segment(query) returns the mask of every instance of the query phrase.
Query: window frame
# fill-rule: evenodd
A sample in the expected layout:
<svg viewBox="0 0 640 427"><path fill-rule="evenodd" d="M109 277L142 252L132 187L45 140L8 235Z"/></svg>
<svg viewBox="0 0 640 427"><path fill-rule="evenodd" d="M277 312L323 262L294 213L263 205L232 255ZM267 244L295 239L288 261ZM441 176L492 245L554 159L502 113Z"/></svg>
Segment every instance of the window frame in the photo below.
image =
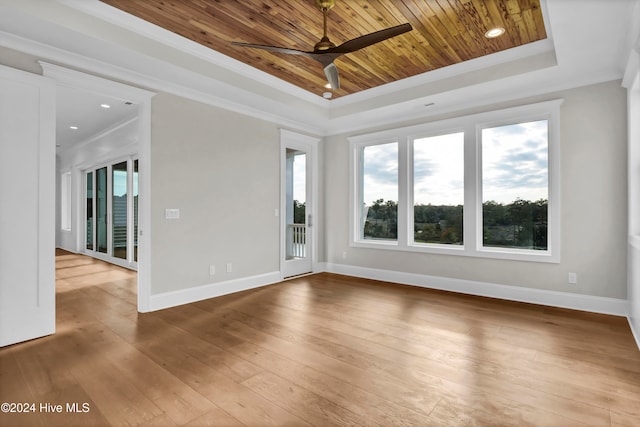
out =
<svg viewBox="0 0 640 427"><path fill-rule="evenodd" d="M349 205L349 247L380 249L522 261L560 263L560 108L563 98L538 103L491 111L373 133L349 137L350 160ZM547 250L539 250L512 248L484 247L482 236L482 129L497 126L528 122L548 119L548 209ZM413 206L414 188L413 141L417 139L464 131L464 188L463 245L452 245L433 243L417 243L413 241ZM389 242L361 238L361 228L358 222L362 214L360 203L362 196L362 149L367 146L398 142L398 240Z"/></svg>
<svg viewBox="0 0 640 427"><path fill-rule="evenodd" d="M463 245L455 245L436 243L427 243L415 242L414 231L415 220L414 216L415 196L415 190L414 186L415 176L414 145L416 140L460 133L463 133L463 159L466 151L466 133L464 127L447 127L441 128L437 127L429 131L415 133L408 135L408 149L409 153L408 164L408 177L407 194L408 198L407 207L408 213L407 230L408 234L407 239L407 247L412 250L419 251L423 248L428 249L428 252L433 252L440 253L440 249L446 248L445 253L464 250L465 233L463 232ZM464 211L466 188L466 181L463 186L463 213ZM463 166L463 182L467 173ZM463 229L464 231L464 217L463 215Z"/></svg>
<svg viewBox="0 0 640 427"><path fill-rule="evenodd" d="M355 177L353 177L358 184L356 188L352 183L350 186L351 192L350 199L352 203L350 215L352 219L351 224L351 231L352 241L358 241L367 248L367 243L372 243L376 247L397 248L401 239L401 232L399 219L401 214L401 177L404 173L401 170L402 158L404 155L401 148L402 144L398 138L382 138L374 141L362 142L352 142L351 157L351 163L354 169L352 175L361 176L364 174L363 149L368 146L375 146L396 143L398 146L398 155L397 159L398 163L398 236L396 240L372 239L365 239L362 235L364 232L364 222L362 216L362 210L361 201L363 200L364 186L363 180Z"/></svg>

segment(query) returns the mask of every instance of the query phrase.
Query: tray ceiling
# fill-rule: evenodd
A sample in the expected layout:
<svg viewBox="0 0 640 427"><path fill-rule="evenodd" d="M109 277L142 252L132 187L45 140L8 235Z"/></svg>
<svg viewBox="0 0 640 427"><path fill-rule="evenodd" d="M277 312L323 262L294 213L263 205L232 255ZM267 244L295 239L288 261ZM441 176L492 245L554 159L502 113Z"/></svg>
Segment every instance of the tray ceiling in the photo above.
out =
<svg viewBox="0 0 640 427"><path fill-rule="evenodd" d="M337 0L334 8L329 12L328 37L337 45L355 37L407 22L413 26L413 31L338 58L335 62L340 72L342 88L333 92L333 99L451 65L547 38L539 0ZM282 0L276 1L238 0L100 0L105 3L194 41L318 95L328 91L322 67L316 62L308 58L230 45L232 41L272 45L310 51L322 35L322 13L316 8L313 0ZM505 35L492 39L485 38L484 33L495 27L504 27Z"/></svg>

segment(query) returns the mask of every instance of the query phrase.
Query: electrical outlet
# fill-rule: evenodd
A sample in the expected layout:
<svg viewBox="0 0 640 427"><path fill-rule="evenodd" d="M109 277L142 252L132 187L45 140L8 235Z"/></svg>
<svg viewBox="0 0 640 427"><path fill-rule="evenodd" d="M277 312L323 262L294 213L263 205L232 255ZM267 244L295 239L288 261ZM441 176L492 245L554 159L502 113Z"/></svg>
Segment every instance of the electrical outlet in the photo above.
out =
<svg viewBox="0 0 640 427"><path fill-rule="evenodd" d="M210 276L214 276L216 272L216 270L215 265L210 265L209 270L209 272Z"/></svg>
<svg viewBox="0 0 640 427"><path fill-rule="evenodd" d="M568 283L571 284L577 284L577 273L573 272L569 272L571 273L568 273Z"/></svg>
<svg viewBox="0 0 640 427"><path fill-rule="evenodd" d="M226 266L226 271L227 273L231 273L232 271L232 263L227 263Z"/></svg>

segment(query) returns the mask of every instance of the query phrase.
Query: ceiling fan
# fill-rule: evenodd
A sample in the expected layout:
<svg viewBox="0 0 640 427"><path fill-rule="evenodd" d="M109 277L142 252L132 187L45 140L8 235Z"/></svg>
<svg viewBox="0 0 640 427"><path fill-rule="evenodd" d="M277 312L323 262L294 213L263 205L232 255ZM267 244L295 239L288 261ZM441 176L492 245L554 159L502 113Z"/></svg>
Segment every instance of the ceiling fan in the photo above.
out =
<svg viewBox="0 0 640 427"><path fill-rule="evenodd" d="M327 32L327 19L329 10L334 6L336 0L315 0L316 7L323 13L323 36L319 42L314 46L313 51L304 51L296 49L265 45L237 42L232 42L233 45L261 49L276 52L289 54L302 55L310 58L318 62L323 66L325 75L332 89L336 90L340 88L340 84L338 70L334 63L334 60L344 54L351 53L369 46L412 30L412 26L408 23L403 24L371 33L352 39L337 46L328 39Z"/></svg>

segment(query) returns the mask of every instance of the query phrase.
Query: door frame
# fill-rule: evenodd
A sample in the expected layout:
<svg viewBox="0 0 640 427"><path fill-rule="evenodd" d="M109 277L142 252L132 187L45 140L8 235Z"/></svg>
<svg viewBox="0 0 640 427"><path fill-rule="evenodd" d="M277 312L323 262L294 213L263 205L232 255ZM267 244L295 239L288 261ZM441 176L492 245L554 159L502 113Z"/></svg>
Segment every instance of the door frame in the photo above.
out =
<svg viewBox="0 0 640 427"><path fill-rule="evenodd" d="M286 220L286 149L293 149L303 151L307 154L306 162L307 174L307 191L305 203L305 207L307 218L307 234L311 240L311 244L307 246L309 252L308 257L310 261L310 273L317 271L318 247L318 226L319 221L318 212L318 146L321 139L283 129L280 129L280 206L279 210L280 224L280 270L281 280L291 276L286 273L286 231L287 227Z"/></svg>
<svg viewBox="0 0 640 427"><path fill-rule="evenodd" d="M43 75L54 80L57 85L106 95L138 104L138 144L137 157L139 161L139 197L138 254L137 307L139 312L151 312L151 255L150 250L151 202L151 100L156 93L74 70L42 61L38 61L43 70ZM81 245L83 240L80 231L80 217L76 223L77 232L76 239L77 245ZM75 176L82 177L80 170L75 170ZM103 159L96 159L97 163Z"/></svg>

